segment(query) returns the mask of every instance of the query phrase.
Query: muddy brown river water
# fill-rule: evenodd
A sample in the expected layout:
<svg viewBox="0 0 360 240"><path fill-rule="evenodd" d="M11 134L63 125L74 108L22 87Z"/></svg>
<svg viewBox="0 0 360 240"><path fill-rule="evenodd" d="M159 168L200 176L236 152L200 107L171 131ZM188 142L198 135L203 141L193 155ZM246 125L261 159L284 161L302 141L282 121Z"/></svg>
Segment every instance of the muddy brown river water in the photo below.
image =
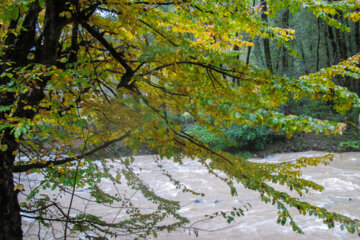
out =
<svg viewBox="0 0 360 240"><path fill-rule="evenodd" d="M169 160L164 160L160 163L175 179L180 181L188 187L197 191L205 193L205 198L181 192L162 175L154 162L155 156L136 156L133 168L141 175L144 180L158 195L173 200L179 201L182 207L180 213L191 221L186 228L170 233L160 233L157 239L184 240L196 239L201 240L243 240L283 240L322 239L326 240L341 239L360 239L357 235L341 231L339 227L330 230L319 220L312 217L299 215L293 210L293 216L295 220L302 228L305 234L301 235L293 232L288 223L283 226L276 223L277 215L277 210L274 206L261 202L257 193L246 189L238 185L238 196L231 197L229 189L225 183L208 173L207 169L197 162L189 159L184 160L183 165L179 165ZM329 166L311 167L303 170L305 178L317 182L325 187L324 192L313 192L307 195L303 199L317 205L353 218L360 218L360 152L348 152L334 155L335 159ZM252 204L250 210L245 212L245 216L236 219L234 223L229 225L224 218L220 217L204 221L198 221L204 219L204 215L219 211L225 211L248 204ZM301 157L320 156L326 153L310 151L310 152L275 154L262 159L251 159L255 161L279 162L286 161L291 161ZM93 213L112 219L117 217L117 212L112 209L100 209L94 205L84 203L79 199L74 202L74 207L78 209ZM38 230L31 219L23 219L23 229L25 234L25 239L38 239L35 234ZM61 238L62 229L57 229L53 232L43 236L44 239L52 239ZM145 199L139 193L132 197L135 204L146 207ZM113 192L113 187L112 183L104 181L101 186L104 191ZM35 173L22 178L23 183L30 180L34 181L39 180ZM85 190L78 190L78 195L87 194ZM64 206L68 203L69 199L63 198Z"/></svg>

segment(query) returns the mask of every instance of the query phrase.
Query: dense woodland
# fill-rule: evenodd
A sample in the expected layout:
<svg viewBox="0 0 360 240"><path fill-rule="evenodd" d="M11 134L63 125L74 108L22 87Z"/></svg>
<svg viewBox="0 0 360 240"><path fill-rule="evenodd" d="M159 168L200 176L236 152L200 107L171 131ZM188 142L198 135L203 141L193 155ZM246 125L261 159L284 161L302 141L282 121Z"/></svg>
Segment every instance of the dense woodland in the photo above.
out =
<svg viewBox="0 0 360 240"><path fill-rule="evenodd" d="M173 231L189 222L179 213L180 203L159 197L132 169L133 155L145 149L179 163L186 157L198 161L229 186L229 195L236 195L235 182L259 193L260 200L278 207L277 223L284 225L288 222L294 231L302 234L302 230L293 219L289 209L321 219L330 228L337 227L354 234L359 233L360 221L305 202L299 198L311 190L323 190L323 186L302 178L300 168L328 164L332 156L305 158L281 164L257 163L249 161L239 150L261 150L269 141L304 133L335 135L357 131L360 102L359 69L360 53L359 0L334 1L296 0L199 1L195 0L174 1L94 0L4 0L0 7L0 140L0 240L22 239L28 237L22 230L22 219L32 219L38 228L38 238L50 238L52 228L62 229L62 239L81 235L88 239L111 239L156 237L159 231ZM72 204L77 189L89 189L88 201L104 206L119 204L126 210L120 220L109 222L90 213L75 213ZM154 207L154 211L146 212L132 204L132 198L125 192L110 195L98 187L106 179L116 184L127 184L130 189L141 193ZM230 212L218 213L229 223L244 215L245 208L235 208ZM43 180L30 190L20 176L41 176ZM180 191L201 194L165 174ZM68 206L61 205L60 199L67 196L71 199ZM57 198L49 198L51 190L59 193ZM284 185L290 192L277 189L277 185ZM217 170L226 173L226 179L216 174ZM120 164L122 168L112 169L112 162ZM352 142L355 149L359 142Z"/></svg>

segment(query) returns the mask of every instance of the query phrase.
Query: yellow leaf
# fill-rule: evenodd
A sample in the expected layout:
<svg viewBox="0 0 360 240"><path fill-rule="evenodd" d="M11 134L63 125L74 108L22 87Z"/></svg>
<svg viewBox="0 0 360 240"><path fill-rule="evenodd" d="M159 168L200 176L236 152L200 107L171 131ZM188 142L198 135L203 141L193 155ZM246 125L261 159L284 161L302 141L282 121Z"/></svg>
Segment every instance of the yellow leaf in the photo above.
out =
<svg viewBox="0 0 360 240"><path fill-rule="evenodd" d="M288 139L291 139L292 135L292 133L288 132L286 132L286 135Z"/></svg>
<svg viewBox="0 0 360 240"><path fill-rule="evenodd" d="M68 19L72 18L71 17L71 12L67 11L63 11L65 12L62 12L58 15L61 17L66 17Z"/></svg>
<svg viewBox="0 0 360 240"><path fill-rule="evenodd" d="M117 173L116 178L117 181L120 181L121 177L121 174L119 173Z"/></svg>
<svg viewBox="0 0 360 240"><path fill-rule="evenodd" d="M18 185L14 186L14 191L18 190L19 191L23 191L24 189L24 188L23 184L16 184Z"/></svg>

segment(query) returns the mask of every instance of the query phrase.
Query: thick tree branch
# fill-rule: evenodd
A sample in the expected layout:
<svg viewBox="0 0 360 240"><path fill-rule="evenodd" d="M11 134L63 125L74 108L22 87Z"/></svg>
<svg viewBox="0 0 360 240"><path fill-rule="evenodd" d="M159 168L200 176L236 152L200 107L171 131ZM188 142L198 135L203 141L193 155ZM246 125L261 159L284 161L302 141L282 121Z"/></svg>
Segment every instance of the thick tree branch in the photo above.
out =
<svg viewBox="0 0 360 240"><path fill-rule="evenodd" d="M21 165L15 166L13 172L25 172L31 169L35 168L39 169L49 167L49 165L61 165L66 163L69 162L75 161L91 155L97 152L98 151L103 149L107 147L113 143L120 141L124 139L130 135L130 131L128 131L122 136L105 143L105 144L99 146L90 151L80 155L73 157L65 158L61 160L56 160L48 161L45 163L37 163L25 165Z"/></svg>
<svg viewBox="0 0 360 240"><path fill-rule="evenodd" d="M81 22L81 25L96 39L107 49L112 56L113 57L123 66L126 72L125 72L121 78L120 82L117 87L119 88L122 87L133 89L131 88L134 88L130 85L130 81L133 76L135 72L130 66L124 58L124 55L120 52L116 51L116 50L104 37L104 36L93 27L92 27L87 23L85 22Z"/></svg>
<svg viewBox="0 0 360 240"><path fill-rule="evenodd" d="M96 30L87 23L86 22L82 22L81 25L97 40L103 45L118 62L124 67L126 71L132 71L131 67L128 64L124 59L124 55L121 53L116 51L114 47L104 38L103 34L102 34Z"/></svg>
<svg viewBox="0 0 360 240"><path fill-rule="evenodd" d="M27 58L28 54L30 50L34 45L35 43L36 25L41 8L38 1L34 1L34 2L30 4L29 9L25 17L23 24L22 23L23 30L21 30L20 34L17 38L16 44L15 47L14 52L9 52L13 55L9 58L13 58L17 64L26 64L28 59Z"/></svg>

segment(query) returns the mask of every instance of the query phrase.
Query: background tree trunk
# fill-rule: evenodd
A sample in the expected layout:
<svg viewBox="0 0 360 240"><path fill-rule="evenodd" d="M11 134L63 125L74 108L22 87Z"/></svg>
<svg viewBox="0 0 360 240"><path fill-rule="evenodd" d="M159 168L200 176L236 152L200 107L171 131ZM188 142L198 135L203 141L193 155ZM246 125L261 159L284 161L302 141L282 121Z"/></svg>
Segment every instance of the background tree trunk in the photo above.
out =
<svg viewBox="0 0 360 240"><path fill-rule="evenodd" d="M285 73L288 69L288 55L287 51L283 46L282 49L281 58L282 72ZM282 27L287 28L289 27L289 22L290 12L288 7L284 12L282 16Z"/></svg>
<svg viewBox="0 0 360 240"><path fill-rule="evenodd" d="M328 37L329 37L332 48L333 55L332 64L336 64L334 63L338 62L339 57L338 56L338 50L336 41L333 31L332 27L328 26Z"/></svg>
<svg viewBox="0 0 360 240"><path fill-rule="evenodd" d="M268 38L264 38L263 40L264 50L265 58L266 68L273 72L272 62L271 58L270 43L269 39ZM262 8L262 12L261 16L262 20L266 22L268 21L268 17L265 13L267 10L267 3L263 0L261 2Z"/></svg>
<svg viewBox="0 0 360 240"><path fill-rule="evenodd" d="M331 60L329 45L328 40L327 24L328 23L325 23L324 34L324 38L326 53L326 66L330 66L332 61Z"/></svg>
<svg viewBox="0 0 360 240"><path fill-rule="evenodd" d="M318 33L317 45L316 52L316 71L319 71L319 64L320 58L319 54L320 56L319 52L321 37L320 19L318 17L317 21Z"/></svg>
<svg viewBox="0 0 360 240"><path fill-rule="evenodd" d="M356 50L359 54L360 50L360 25L359 21L357 22L355 22L355 36Z"/></svg>

